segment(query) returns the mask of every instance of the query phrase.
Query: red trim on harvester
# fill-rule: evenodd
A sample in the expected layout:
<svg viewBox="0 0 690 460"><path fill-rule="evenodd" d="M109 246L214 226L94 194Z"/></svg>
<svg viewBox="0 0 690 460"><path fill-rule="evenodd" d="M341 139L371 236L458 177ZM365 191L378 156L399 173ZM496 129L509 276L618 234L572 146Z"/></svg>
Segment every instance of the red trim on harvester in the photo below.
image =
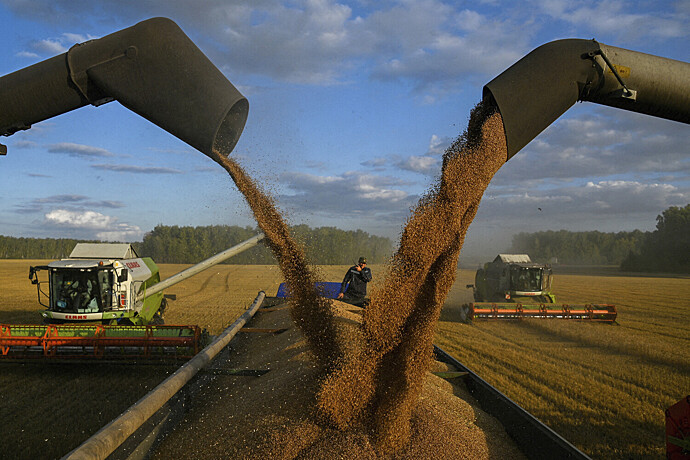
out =
<svg viewBox="0 0 690 460"><path fill-rule="evenodd" d="M188 358L199 352L201 333L199 326L151 325L139 326L73 325L0 325L0 359L51 358L101 358L105 356L117 358L153 358L170 356L180 358Z"/></svg>
<svg viewBox="0 0 690 460"><path fill-rule="evenodd" d="M559 307L549 304L534 304L530 305L518 303L496 303L478 302L470 304L469 319L514 319L537 318L551 318L608 322L615 322L617 315L616 306L608 304L564 305Z"/></svg>
<svg viewBox="0 0 690 460"><path fill-rule="evenodd" d="M666 417L666 445L667 459L672 460L686 460L690 459L690 394L667 409L665 413Z"/></svg>

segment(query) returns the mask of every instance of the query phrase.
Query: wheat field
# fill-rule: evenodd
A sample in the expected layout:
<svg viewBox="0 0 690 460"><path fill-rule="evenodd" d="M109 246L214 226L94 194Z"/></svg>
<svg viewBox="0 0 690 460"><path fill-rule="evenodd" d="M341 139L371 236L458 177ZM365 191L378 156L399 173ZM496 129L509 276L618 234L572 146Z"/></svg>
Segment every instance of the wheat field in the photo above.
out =
<svg viewBox="0 0 690 460"><path fill-rule="evenodd" d="M460 322L459 306L471 300L471 291L464 286L473 282L474 271L458 270L457 279L442 311L436 334L437 344L591 457L611 459L664 458L664 409L690 393L690 279L680 277L622 276L611 270L585 270L579 273L557 273L553 284L558 303L614 303L618 308L618 325L557 320L486 321L467 324ZM0 363L0 414L7 423L0 424L0 438L7 440L3 452L15 458L58 458L73 449L174 371L173 366L141 366L82 364L53 365ZM196 324L217 335L246 309L261 290L273 296L283 278L277 266L218 265L165 291L177 297L166 310L166 324ZM28 268L47 261L1 260L0 265L0 323L36 323L40 321L36 289L28 280ZM318 267L322 280L340 282L347 266ZM187 265L160 265L163 280L187 267ZM373 266L374 280L371 287L375 290L385 275L383 267Z"/></svg>
<svg viewBox="0 0 690 460"><path fill-rule="evenodd" d="M620 276L614 272L593 270L588 274L556 274L553 287L558 303L614 303L618 311L617 324L535 319L511 322L486 320L467 325L459 322L459 305L472 300L471 291L464 286L473 282L474 271L460 270L452 292L447 300L438 326L436 343L468 367L591 457L630 459L665 458L665 409L690 393L690 278Z"/></svg>

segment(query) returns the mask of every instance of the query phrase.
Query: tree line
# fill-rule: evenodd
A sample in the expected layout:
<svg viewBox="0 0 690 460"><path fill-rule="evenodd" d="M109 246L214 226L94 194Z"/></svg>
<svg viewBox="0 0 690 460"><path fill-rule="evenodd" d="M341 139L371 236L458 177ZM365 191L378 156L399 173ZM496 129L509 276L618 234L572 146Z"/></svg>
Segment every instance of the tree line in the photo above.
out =
<svg viewBox="0 0 690 460"><path fill-rule="evenodd" d="M648 234L637 251L631 252L621 264L621 268L628 271L647 272L690 273L690 203L684 207L670 207L657 217L656 230Z"/></svg>
<svg viewBox="0 0 690 460"><path fill-rule="evenodd" d="M57 239L47 238L43 239L5 236L0 235L0 259L59 259L68 257L76 244L80 242L96 242L72 239Z"/></svg>
<svg viewBox="0 0 690 460"><path fill-rule="evenodd" d="M645 232L637 230L630 232L607 233L598 231L576 232L561 230L559 231L544 231L532 233L521 233L514 235L512 241L511 252L528 254L533 261L552 262L574 265L620 265L630 252L636 250L645 238Z"/></svg>
<svg viewBox="0 0 690 460"><path fill-rule="evenodd" d="M231 226L172 226L158 225L152 231L145 234L143 241L131 243L135 250L141 257L150 257L158 263L178 263L191 264L199 262L246 240L261 232L258 228ZM325 265L354 264L360 256L366 257L369 263L386 263L393 253L393 242L388 238L372 235L361 230L347 231L332 227L311 228L305 225L299 225L290 228L293 237L304 247L308 259L312 264ZM69 239L55 239L19 238L0 235L0 259L59 259L68 257L76 243L88 241ZM232 257L225 263L236 264L276 264L275 259L266 245L260 244Z"/></svg>
<svg viewBox="0 0 690 460"><path fill-rule="evenodd" d="M520 233L513 236L511 252L526 253L535 261L571 264L619 265L623 271L647 272L690 273L690 203L684 207L670 207L657 217L656 231L648 232L637 230L630 232L606 233L596 231L584 232L572 232L564 230L529 233Z"/></svg>
<svg viewBox="0 0 690 460"><path fill-rule="evenodd" d="M535 261L569 264L618 265L625 271L683 273L690 273L690 203L684 207L670 207L657 217L656 230L651 232L634 231L613 233L597 232L546 231L531 233L520 233L513 236L511 252L528 254ZM260 233L258 228L231 226L215 226L185 227L158 225L139 242L131 243L141 257L151 257L158 263L197 263ZM360 256L365 256L370 264L387 262L393 253L393 242L388 238L371 235L361 230L347 231L332 227L311 228L305 225L291 226L291 231L296 240L302 244L311 263L322 265L354 264ZM76 243L85 241L72 239L54 239L20 238L0 235L0 259L59 259L68 257ZM270 250L264 244L260 244L231 258L225 263L238 264L272 264L276 263Z"/></svg>

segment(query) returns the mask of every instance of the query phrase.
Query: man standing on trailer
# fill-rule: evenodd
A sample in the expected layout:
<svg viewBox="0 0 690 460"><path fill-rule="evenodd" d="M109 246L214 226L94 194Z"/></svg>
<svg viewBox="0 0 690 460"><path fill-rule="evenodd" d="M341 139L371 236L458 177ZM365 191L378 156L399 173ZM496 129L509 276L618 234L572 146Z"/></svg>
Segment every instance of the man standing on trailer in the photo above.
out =
<svg viewBox="0 0 690 460"><path fill-rule="evenodd" d="M341 285L340 291L337 298L338 299L356 306L366 307L370 301L366 298L367 283L372 280L372 274L370 269L366 267L367 263L366 258L360 257L357 265L350 267L346 273Z"/></svg>

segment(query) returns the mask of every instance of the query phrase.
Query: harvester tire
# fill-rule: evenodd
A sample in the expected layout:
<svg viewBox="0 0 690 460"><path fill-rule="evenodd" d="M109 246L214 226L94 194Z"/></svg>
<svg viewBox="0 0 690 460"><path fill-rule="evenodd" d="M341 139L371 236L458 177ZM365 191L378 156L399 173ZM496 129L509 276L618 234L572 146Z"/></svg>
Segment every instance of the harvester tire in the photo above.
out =
<svg viewBox="0 0 690 460"><path fill-rule="evenodd" d="M151 325L162 325L164 324L164 320L162 316L157 312L154 316L150 322Z"/></svg>
<svg viewBox="0 0 690 460"><path fill-rule="evenodd" d="M163 325L164 323L164 318L163 318L165 310L167 306L167 300L168 299L164 298L162 300L159 308L154 315L150 322L150 324L155 325Z"/></svg>
<svg viewBox="0 0 690 460"><path fill-rule="evenodd" d="M482 302L486 300L482 297L482 292L485 287L484 270L482 269L478 269L475 276L475 282L473 288L473 294L475 302Z"/></svg>

